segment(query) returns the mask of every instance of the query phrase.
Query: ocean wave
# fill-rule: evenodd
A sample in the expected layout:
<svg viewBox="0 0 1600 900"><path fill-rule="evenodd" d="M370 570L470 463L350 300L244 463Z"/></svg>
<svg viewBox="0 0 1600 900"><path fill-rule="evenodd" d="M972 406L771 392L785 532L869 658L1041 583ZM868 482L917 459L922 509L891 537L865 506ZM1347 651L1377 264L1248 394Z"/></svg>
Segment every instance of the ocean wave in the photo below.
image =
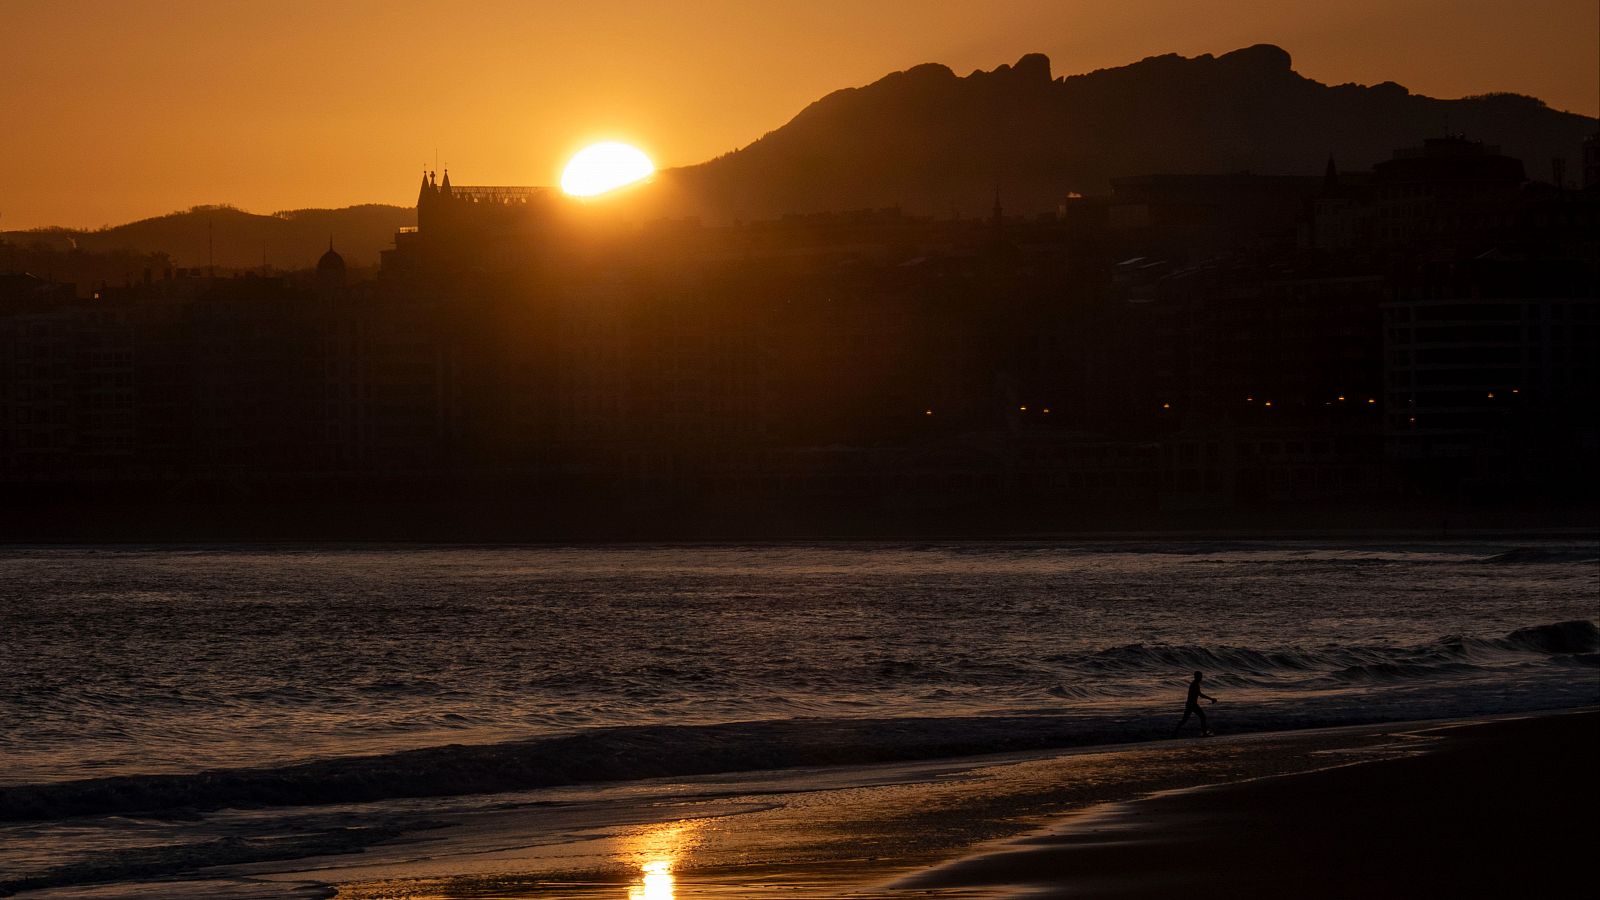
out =
<svg viewBox="0 0 1600 900"><path fill-rule="evenodd" d="M1584 620L1573 620L1515 630L1505 637L1502 645L1512 648L1554 654L1592 653L1600 649L1600 629L1592 622Z"/></svg>
<svg viewBox="0 0 1600 900"><path fill-rule="evenodd" d="M878 763L1144 739L1159 736L1160 728L1154 719L1142 726L1053 716L999 716L991 717L862 719L792 719L704 725L649 725L596 728L559 736L480 745L450 745L371 756L336 758L283 766L216 770L198 773L120 776L0 788L0 822L37 821L92 815L153 815L221 809L361 802L397 798L492 793L592 782L607 782L807 766Z"/></svg>
<svg viewBox="0 0 1600 900"><path fill-rule="evenodd" d="M1132 644L1102 649L1087 656L1061 655L1051 658L1065 666L1098 673L1158 673L1189 670L1228 673L1236 676L1329 675L1343 681L1415 678L1485 669L1526 660L1528 656L1560 657L1600 652L1600 628L1589 620L1572 620L1518 629L1497 639L1448 636L1425 644L1399 646L1299 647L1264 649L1231 646L1163 645Z"/></svg>
<svg viewBox="0 0 1600 900"><path fill-rule="evenodd" d="M1538 547L1519 547L1489 556L1481 561L1487 564L1502 565L1522 565L1585 562L1600 562L1600 553L1593 547L1556 548Z"/></svg>
<svg viewBox="0 0 1600 900"><path fill-rule="evenodd" d="M233 837L169 845L121 848L100 853L92 858L29 873L0 873L0 897L9 897L16 893L165 876L206 867L251 864L326 855L349 854L413 830L429 827L432 823L408 823L406 828L385 824L324 829L302 834ZM275 896L334 896L334 892L309 891L280 886Z"/></svg>
<svg viewBox="0 0 1600 900"><path fill-rule="evenodd" d="M1436 663L1432 664L1386 662L1351 666L1333 673L1329 676L1331 680L1347 683L1390 682L1483 671L1485 667L1477 666L1466 663Z"/></svg>
<svg viewBox="0 0 1600 900"><path fill-rule="evenodd" d="M562 735L477 745L454 744L368 756L347 756L279 766L222 769L190 774L128 775L0 788L0 822L48 821L81 816L186 816L217 809L305 806L518 791L558 786L815 766L858 765L1137 742L1169 736L1177 712L1168 700L1097 708L1091 703L1069 713L898 718L799 718L714 724L646 725L593 728ZM1217 714L1231 733L1374 723L1490 713L1565 708L1600 702L1600 685L1565 666L1524 667L1517 677L1449 683L1421 680L1404 666L1375 664L1366 670L1340 672L1338 679L1389 682L1381 691L1303 693L1225 704ZM1597 636L1567 622L1532 630L1542 635ZM1094 699L1074 687L1060 684L1047 693L1068 701ZM1561 660L1579 660L1594 653L1560 654ZM1171 694L1181 698L1181 681Z"/></svg>

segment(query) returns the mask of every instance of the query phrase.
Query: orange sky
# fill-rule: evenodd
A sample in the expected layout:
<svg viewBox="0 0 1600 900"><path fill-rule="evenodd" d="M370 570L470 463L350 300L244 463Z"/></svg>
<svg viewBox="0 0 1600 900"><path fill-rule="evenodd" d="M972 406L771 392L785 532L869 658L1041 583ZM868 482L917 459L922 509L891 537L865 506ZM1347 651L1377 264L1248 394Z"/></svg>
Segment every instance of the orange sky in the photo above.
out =
<svg viewBox="0 0 1600 900"><path fill-rule="evenodd" d="M943 62L963 74L1039 50L1051 56L1057 76L1117 65L1162 52L1219 53L1258 42L1278 43L1293 54L1298 72L1329 83L1395 80L1418 92L1445 98L1501 90L1533 94L1558 107L1595 116L1600 98L1600 5L1592 0L1350 0L1312 4L1279 0L986 0L982 2L819 0L782 5L761 0L440 2L416 0L257 0L0 0L0 107L6 175L0 194L0 231L53 224L96 227L205 203L229 203L257 212L369 202L412 203L420 166L437 152L458 183L554 184L566 156L590 139L613 138L638 143L662 166L694 163L749 143L825 93L925 61Z"/></svg>

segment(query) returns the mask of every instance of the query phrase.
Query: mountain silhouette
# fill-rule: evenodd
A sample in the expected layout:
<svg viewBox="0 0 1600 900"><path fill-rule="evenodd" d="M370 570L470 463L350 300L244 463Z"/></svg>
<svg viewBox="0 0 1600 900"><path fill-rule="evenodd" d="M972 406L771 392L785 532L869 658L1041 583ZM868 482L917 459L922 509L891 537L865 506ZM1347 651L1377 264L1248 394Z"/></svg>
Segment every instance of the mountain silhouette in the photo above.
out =
<svg viewBox="0 0 1600 900"><path fill-rule="evenodd" d="M245 269L261 267L264 252L268 263L276 269L309 269L328 248L330 237L349 265L377 265L380 250L390 245L397 228L417 222L414 208L372 204L335 209L306 209L259 215L226 206L204 206L99 230L47 229L2 233L0 237L20 246L41 241L62 249L73 246L89 252L132 251L143 253L167 252L175 265L189 267L207 265L209 254L220 269Z"/></svg>
<svg viewBox="0 0 1600 900"><path fill-rule="evenodd" d="M1295 73L1289 53L1273 45L1257 45L1215 57L1155 56L1127 66L1053 79L1048 57L1029 53L1012 65L959 77L944 65L927 64L891 74L865 87L839 90L815 102L785 125L737 151L702 164L662 172L655 192L666 210L718 218L764 218L783 214L895 206L920 214L981 214L991 208L998 190L1008 212L1030 213L1053 210L1069 192L1104 193L1115 176L1158 173L1316 174L1331 154L1343 169L1365 168L1427 138L1458 131L1524 160L1531 178L1549 178L1551 157L1566 157L1569 172L1577 171L1581 139L1596 129L1596 119L1551 109L1535 98L1501 93L1446 101L1413 94L1396 83L1327 85Z"/></svg>
<svg viewBox="0 0 1600 900"><path fill-rule="evenodd" d="M1503 92L1448 101L1417 95L1392 82L1330 86L1295 73L1289 53L1265 43L1213 57L1169 54L1079 75L1053 78L1050 59L1040 53L961 78L943 64L924 64L886 76L864 87L840 89L811 104L786 124L741 149L700 164L660 171L652 184L625 194L629 217L697 215L711 222L773 218L787 214L897 207L909 213L939 216L987 214L999 193L1007 213L1051 212L1070 193L1106 193L1117 176L1164 173L1320 174L1330 154L1342 170L1364 169L1424 140L1453 131L1494 145L1524 161L1531 179L1549 178L1551 158L1565 158L1568 172L1578 173L1581 140L1596 130L1596 118L1551 109L1536 98ZM217 266L229 268L259 267L264 246L270 263L280 268L308 268L332 238L351 265L373 265L399 226L415 224L415 209L376 204L256 215L228 207L202 207L95 231L53 229L0 233L13 244L40 241L104 251L168 252L178 266L205 265L209 222Z"/></svg>

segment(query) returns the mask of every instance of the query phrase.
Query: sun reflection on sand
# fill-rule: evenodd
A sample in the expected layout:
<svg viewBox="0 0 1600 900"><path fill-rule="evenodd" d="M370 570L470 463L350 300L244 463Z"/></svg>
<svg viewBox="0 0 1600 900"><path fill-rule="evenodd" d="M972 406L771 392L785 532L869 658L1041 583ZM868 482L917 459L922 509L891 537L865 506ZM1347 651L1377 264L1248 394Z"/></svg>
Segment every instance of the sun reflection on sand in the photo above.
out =
<svg viewBox="0 0 1600 900"><path fill-rule="evenodd" d="M630 885L627 894L628 900L673 900L675 884L672 867L696 844L695 835L701 824L693 819L670 823L650 826L628 836L623 843L622 856L638 867L640 874L638 881Z"/></svg>
<svg viewBox="0 0 1600 900"><path fill-rule="evenodd" d="M643 865L641 883L629 887L628 900L671 900L674 896L674 881L669 860L654 860Z"/></svg>

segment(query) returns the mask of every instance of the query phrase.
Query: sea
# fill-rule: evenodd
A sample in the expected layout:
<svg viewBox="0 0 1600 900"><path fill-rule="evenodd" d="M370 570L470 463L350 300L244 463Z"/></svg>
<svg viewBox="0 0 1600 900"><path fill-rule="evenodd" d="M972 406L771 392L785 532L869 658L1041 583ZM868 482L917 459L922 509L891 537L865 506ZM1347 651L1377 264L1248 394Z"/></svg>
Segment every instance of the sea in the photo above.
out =
<svg viewBox="0 0 1600 900"><path fill-rule="evenodd" d="M470 795L700 773L903 760L1163 739L1177 723L1190 674L1204 671L1211 727L1230 733L1569 708L1600 702L1600 547L1592 540L1515 541L1095 542L826 543L538 546L204 546L12 547L0 550L0 894L110 884L224 864L327 852L395 838L410 826L391 817L364 818L363 806L407 798L418 822L429 804ZM339 827L307 832L305 810L342 803Z"/></svg>

